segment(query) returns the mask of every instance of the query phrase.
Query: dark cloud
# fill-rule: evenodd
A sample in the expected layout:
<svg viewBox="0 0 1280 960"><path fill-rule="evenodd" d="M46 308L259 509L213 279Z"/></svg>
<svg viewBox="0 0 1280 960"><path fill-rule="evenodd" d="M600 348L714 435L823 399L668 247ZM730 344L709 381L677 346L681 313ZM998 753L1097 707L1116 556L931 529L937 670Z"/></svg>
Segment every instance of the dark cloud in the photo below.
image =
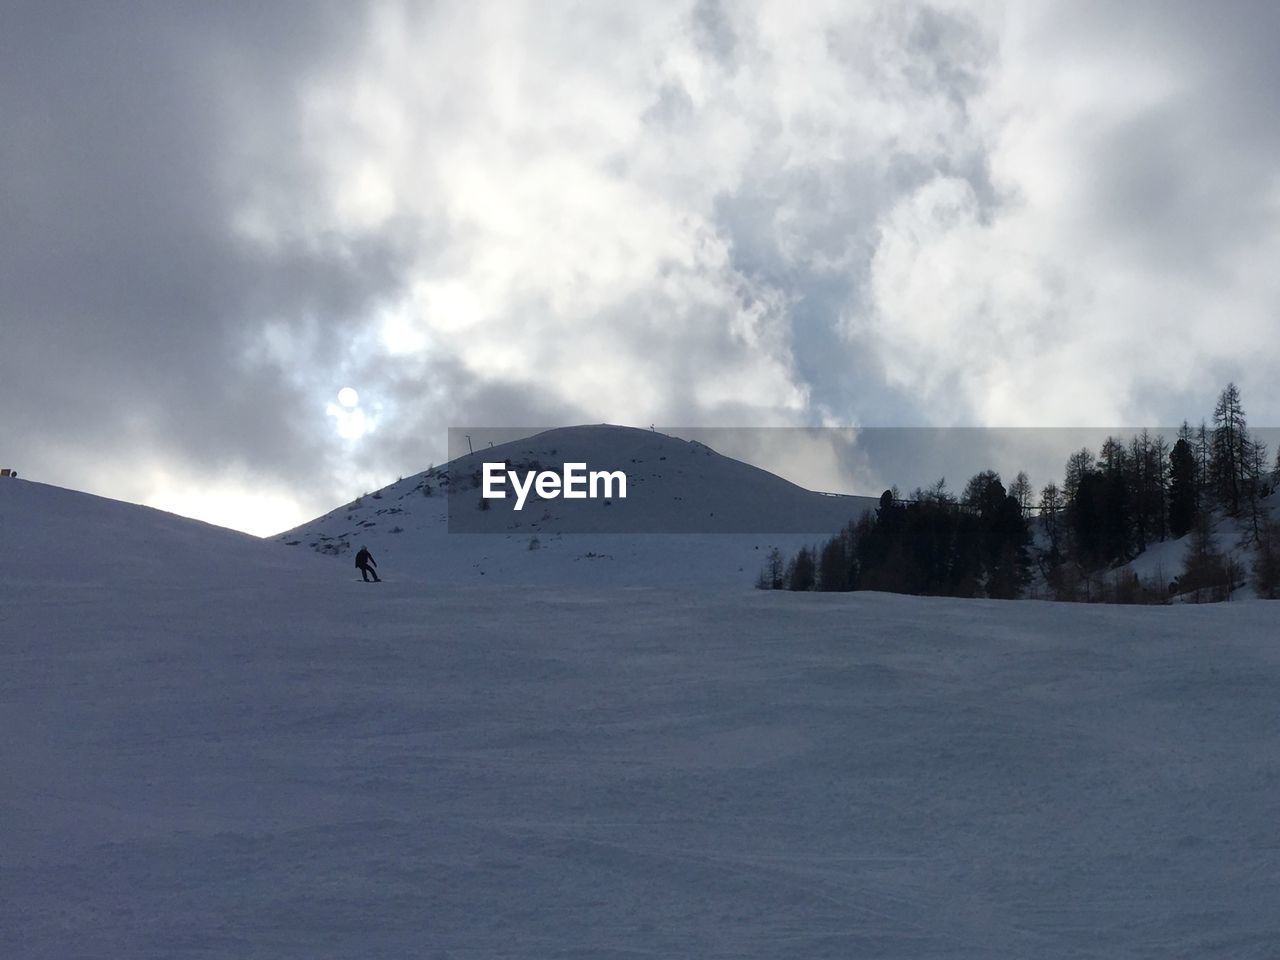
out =
<svg viewBox="0 0 1280 960"><path fill-rule="evenodd" d="M340 52L343 38L361 26L337 4L212 5L165 3L123 5L42 3L8 8L0 48L0 102L8 131L0 144L0 206L4 211L6 255L0 259L0 312L4 317L5 386L14 421L32 425L11 440L10 457L27 462L53 442L76 453L85 465L115 460L129 435L144 436L154 452L185 460L201 471L229 461L251 462L258 470L294 476L318 451L318 438L296 428L305 399L281 379L241 364L246 336L267 317L284 315L355 316L389 281L385 250L338 249L286 254L270 265L251 257L231 232L225 161L243 116L228 114L227 92L238 87L255 90L255 109L287 129L298 80ZM85 483L85 477L63 476L62 482Z"/></svg>
<svg viewBox="0 0 1280 960"><path fill-rule="evenodd" d="M1280 143L1280 121L1271 92L1280 85L1280 63L1274 55L1274 38L1280 34L1280 9L1273 4L1236 2L1221 4L1143 2L1119 5L1097 2L1064 6L1044 24L1034 43L1045 48L1047 67L1058 61L1105 64L1114 71L1115 97L1121 102L1150 86L1154 88L1141 108L1096 126L1081 125L1079 148L1088 165L1082 172L1082 215L1103 244L1115 244L1117 255L1149 260L1151 268L1173 272L1229 270L1241 244L1255 244L1275 230L1273 211L1261 199L1274 189L1275 167L1272 156Z"/></svg>

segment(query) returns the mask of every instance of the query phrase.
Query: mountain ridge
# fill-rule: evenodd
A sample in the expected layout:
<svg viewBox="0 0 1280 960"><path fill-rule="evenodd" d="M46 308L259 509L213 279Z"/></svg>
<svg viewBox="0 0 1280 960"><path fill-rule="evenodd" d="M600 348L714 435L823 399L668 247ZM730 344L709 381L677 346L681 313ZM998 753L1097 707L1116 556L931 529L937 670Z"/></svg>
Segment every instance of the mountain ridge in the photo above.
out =
<svg viewBox="0 0 1280 960"><path fill-rule="evenodd" d="M719 453L704 444L633 427L586 425L555 429L466 454L367 494L272 539L328 555L349 556L363 544L378 557L389 553L401 567L440 581L486 577L543 582L552 575L577 578L585 568L611 582L653 583L722 581L749 585L771 547L790 551L830 534L875 505L877 499L813 492L767 471ZM513 498L492 501L481 510L480 469L485 461L546 468L566 462L586 462L590 469L625 469L629 496L606 501L533 500L516 513Z"/></svg>

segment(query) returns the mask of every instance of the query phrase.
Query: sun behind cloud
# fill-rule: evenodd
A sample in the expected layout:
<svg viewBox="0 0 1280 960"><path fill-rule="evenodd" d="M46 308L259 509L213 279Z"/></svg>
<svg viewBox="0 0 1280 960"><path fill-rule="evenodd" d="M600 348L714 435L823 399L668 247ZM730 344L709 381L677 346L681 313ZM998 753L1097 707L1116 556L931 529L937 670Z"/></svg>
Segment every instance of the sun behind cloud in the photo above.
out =
<svg viewBox="0 0 1280 960"><path fill-rule="evenodd" d="M358 441L375 430L377 423L377 415L378 404L373 405L374 409L368 410L361 405L359 392L348 385L338 391L336 403L332 402L327 404L325 410L326 416L332 419L338 436L348 442Z"/></svg>

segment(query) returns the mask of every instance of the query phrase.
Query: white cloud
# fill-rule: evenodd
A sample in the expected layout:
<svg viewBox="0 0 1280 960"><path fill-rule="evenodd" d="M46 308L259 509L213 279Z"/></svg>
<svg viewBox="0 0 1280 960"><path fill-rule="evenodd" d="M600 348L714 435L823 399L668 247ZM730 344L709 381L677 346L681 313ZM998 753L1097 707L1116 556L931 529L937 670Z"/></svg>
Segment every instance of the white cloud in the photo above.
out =
<svg viewBox="0 0 1280 960"><path fill-rule="evenodd" d="M865 419L861 399L889 389L905 400L882 407L932 424L1098 424L1169 413L1149 384L1167 382L1181 399L1260 354L1217 337L1219 306L1230 305L1245 328L1261 332L1275 292L1240 260L1227 290L1219 277L1172 275L1150 246L1154 230L1125 219L1123 183L1151 170L1117 171L1116 139L1191 96L1197 82L1162 45L1095 42L1105 22L1085 22L1062 34L1065 7L972 3L723 5L606 7L444 5L427 14L383 3L351 63L309 86L303 114L308 160L317 174L304 215L261 233L324 237L382 230L393 220L430 226L429 241L410 249L403 285L381 297L378 345L365 344L364 369L376 377L379 364L443 356L480 381L540 390L590 420L855 424ZM468 415L437 393L423 392L446 423ZM841 388L841 362L882 380ZM1189 352L1215 359L1212 369L1187 359Z"/></svg>

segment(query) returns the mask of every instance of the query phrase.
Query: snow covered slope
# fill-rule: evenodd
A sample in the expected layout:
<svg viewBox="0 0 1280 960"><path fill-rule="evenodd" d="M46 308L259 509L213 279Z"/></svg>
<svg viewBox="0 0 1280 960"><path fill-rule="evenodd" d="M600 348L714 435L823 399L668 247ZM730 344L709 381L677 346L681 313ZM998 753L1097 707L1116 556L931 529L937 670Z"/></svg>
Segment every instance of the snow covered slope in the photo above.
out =
<svg viewBox="0 0 1280 960"><path fill-rule="evenodd" d="M6 479L0 483L0 574L9 585L63 584L117 586L140 580L165 579L165 575L181 574L184 583L204 577L239 575L247 577L289 569L316 569L316 564L256 537L154 509L20 479Z"/></svg>
<svg viewBox="0 0 1280 960"><path fill-rule="evenodd" d="M756 591L745 586L702 590L451 586L408 576L374 587L352 582L348 561L283 548L123 505L0 481L0 956L26 959L424 957L1022 958L1269 957L1280 942L1280 753L1275 734L1280 675L1274 608L1266 603L1143 609Z"/></svg>
<svg viewBox="0 0 1280 960"><path fill-rule="evenodd" d="M506 582L641 585L684 584L751 584L772 545L789 553L825 538L877 503L874 498L834 496L809 491L767 472L719 454L702 445L643 430L612 426L562 428L485 450L400 481L275 538L282 542L349 559L362 544L369 547L386 576L421 576L438 583ZM481 512L475 478L485 460L558 467L565 462L586 462L591 469L623 469L629 480L628 497L609 502L554 500L531 502L518 514L510 497ZM466 512L465 524L449 523L450 498ZM458 527L488 533L457 533Z"/></svg>

